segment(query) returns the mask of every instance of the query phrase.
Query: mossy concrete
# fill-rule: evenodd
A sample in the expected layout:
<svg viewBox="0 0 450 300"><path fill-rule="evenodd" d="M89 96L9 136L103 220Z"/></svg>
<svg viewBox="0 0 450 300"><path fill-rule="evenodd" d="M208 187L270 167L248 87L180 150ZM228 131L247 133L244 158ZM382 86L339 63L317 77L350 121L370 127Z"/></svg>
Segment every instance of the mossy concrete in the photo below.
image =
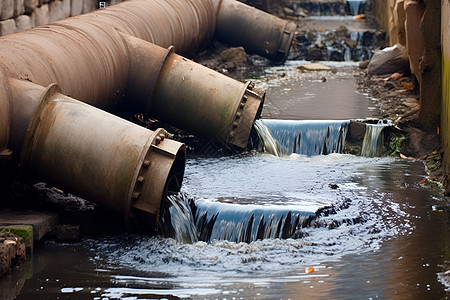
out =
<svg viewBox="0 0 450 300"><path fill-rule="evenodd" d="M33 227L30 225L11 225L7 226L0 226L0 232L7 232L12 233L22 238L26 248L32 251L33 247L33 241L34 243L33 236Z"/></svg>

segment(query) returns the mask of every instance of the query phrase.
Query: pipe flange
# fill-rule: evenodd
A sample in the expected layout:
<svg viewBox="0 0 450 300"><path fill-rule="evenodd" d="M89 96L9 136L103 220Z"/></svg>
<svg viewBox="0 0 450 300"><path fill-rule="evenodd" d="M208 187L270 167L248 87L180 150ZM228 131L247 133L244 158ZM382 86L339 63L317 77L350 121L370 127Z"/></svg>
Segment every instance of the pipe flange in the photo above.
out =
<svg viewBox="0 0 450 300"><path fill-rule="evenodd" d="M35 111L28 126L22 152L20 158L21 164L26 167L30 157L33 148L35 144L36 132L39 126L38 126L41 121L41 116L46 107L56 94L61 93L60 87L55 83L48 86L43 93L39 101L38 106Z"/></svg>

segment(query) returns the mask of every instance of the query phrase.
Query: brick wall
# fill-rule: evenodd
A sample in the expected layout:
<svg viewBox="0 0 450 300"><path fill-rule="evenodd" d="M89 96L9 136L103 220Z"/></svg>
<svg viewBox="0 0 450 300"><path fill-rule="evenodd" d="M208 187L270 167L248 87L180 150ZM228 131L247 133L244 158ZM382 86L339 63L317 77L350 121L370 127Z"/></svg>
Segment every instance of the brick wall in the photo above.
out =
<svg viewBox="0 0 450 300"><path fill-rule="evenodd" d="M72 16L73 16L92 11L99 8L101 2L108 6L122 2L124 0L0 0L0 36L9 34L28 29L37 26L43 25Z"/></svg>

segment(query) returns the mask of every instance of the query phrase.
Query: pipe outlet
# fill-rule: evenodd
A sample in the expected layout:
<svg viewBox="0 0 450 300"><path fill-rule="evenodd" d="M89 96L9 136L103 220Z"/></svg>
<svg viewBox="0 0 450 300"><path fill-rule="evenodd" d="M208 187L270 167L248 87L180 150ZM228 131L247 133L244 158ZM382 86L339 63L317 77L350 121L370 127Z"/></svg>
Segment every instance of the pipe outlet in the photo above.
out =
<svg viewBox="0 0 450 300"><path fill-rule="evenodd" d="M281 62L285 61L289 52L296 29L296 24L282 19L255 8L234 0L219 0L215 0L218 10L216 27L215 32L215 38L224 43L237 46L243 46L247 52L257 54L270 59L274 61Z"/></svg>
<svg viewBox="0 0 450 300"><path fill-rule="evenodd" d="M179 192L184 172L186 154L184 145L168 138L169 134L163 129L151 131L59 93L59 88L55 85L51 85L44 92L28 127L21 156L21 162L24 170L40 180L46 181L119 213L123 213L126 223L131 226L136 216L151 216L153 226L157 224L160 202L165 194Z"/></svg>
<svg viewBox="0 0 450 300"><path fill-rule="evenodd" d="M265 92L255 88L251 82L242 83L174 53L174 47L164 48L123 33L122 37L127 45L130 56L130 79L128 84L127 105L135 111L144 111L146 115L158 119L203 138L216 140L225 146L232 144L242 148L246 148L251 129L254 121L261 113Z"/></svg>
<svg viewBox="0 0 450 300"><path fill-rule="evenodd" d="M251 82L243 83L214 71L174 53L170 53L162 67L150 101L149 115L203 138L216 140L225 145L232 144L242 148L246 148L251 129L255 119L261 113L265 92L254 88Z"/></svg>

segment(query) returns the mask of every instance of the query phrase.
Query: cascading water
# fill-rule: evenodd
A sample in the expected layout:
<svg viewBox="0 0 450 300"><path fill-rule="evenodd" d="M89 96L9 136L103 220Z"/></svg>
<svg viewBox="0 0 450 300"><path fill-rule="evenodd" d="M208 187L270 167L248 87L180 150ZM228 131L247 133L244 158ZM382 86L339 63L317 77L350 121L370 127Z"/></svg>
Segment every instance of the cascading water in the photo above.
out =
<svg viewBox="0 0 450 300"><path fill-rule="evenodd" d="M185 193L165 197L161 209L161 219L160 226L162 235L177 240L178 242L190 244L199 241L210 242L214 240L225 240L238 243L243 242L249 243L258 240L270 238L290 238L302 235L297 231L306 225L316 216L315 209L300 208L296 206L256 205L250 204L246 205L223 203L215 201L211 201L190 199Z"/></svg>
<svg viewBox="0 0 450 300"><path fill-rule="evenodd" d="M365 11L366 0L347 0L347 4L349 9L350 14L353 15L363 14Z"/></svg>
<svg viewBox="0 0 450 300"><path fill-rule="evenodd" d="M381 156L383 141L384 143L384 138L382 133L384 128L388 125L379 123L377 124L366 124L366 129L362 145L361 152L361 156L370 157Z"/></svg>
<svg viewBox="0 0 450 300"><path fill-rule="evenodd" d="M255 127L263 141L266 151L272 154L277 155L273 149L280 149L281 155L290 155L293 153L310 156L315 155L325 155L331 153L342 153L347 132L349 121L315 120L282 120L267 119L263 120L257 120L257 126ZM271 147L276 143L279 147ZM269 135L264 127L266 127L270 135Z"/></svg>

